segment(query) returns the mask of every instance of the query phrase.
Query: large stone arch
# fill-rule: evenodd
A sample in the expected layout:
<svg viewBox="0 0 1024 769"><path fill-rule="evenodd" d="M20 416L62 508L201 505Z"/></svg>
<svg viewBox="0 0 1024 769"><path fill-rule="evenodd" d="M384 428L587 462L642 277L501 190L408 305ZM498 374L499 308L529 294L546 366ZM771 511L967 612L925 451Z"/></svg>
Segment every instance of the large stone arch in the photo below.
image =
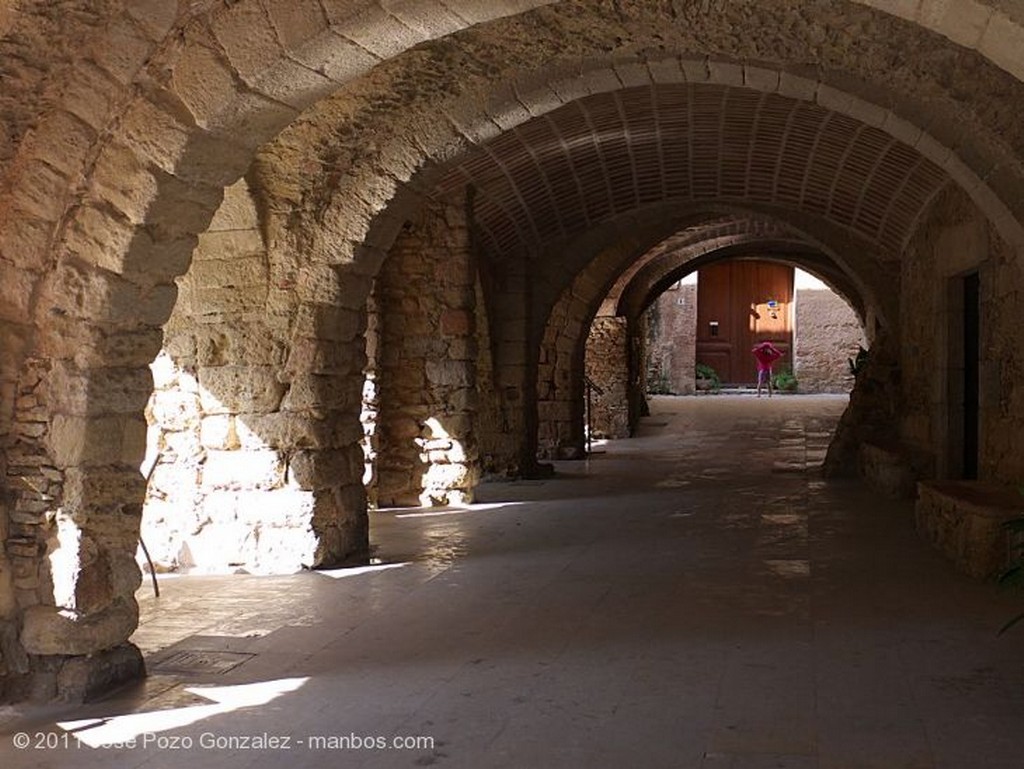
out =
<svg viewBox="0 0 1024 769"><path fill-rule="evenodd" d="M518 77L490 100L477 75L487 63L503 56L522 64L525 57L522 47L495 45L485 55L475 39L462 49L456 36L445 53L446 62L426 50L409 54L422 70L439 73L436 88L423 88L421 101L403 105L402 115L362 110L355 87L344 107L330 100L308 114L263 157L271 175L285 167L296 169L347 162L348 173L340 176L327 175L323 189L285 174L276 184L285 192L279 201L282 210L301 203L310 217L292 247L318 260L349 262L359 274L372 274L405 219L413 215L421 195L444 196L473 178L461 168L442 176L452 159L537 115L590 94L621 90L624 85L691 82L748 88L764 93L778 92L810 100L839 114L855 115L926 154L954 174L959 174L981 200L986 194L976 175L938 142L902 117L921 105L894 104L887 96L882 107L860 97L873 92L873 86L844 77L843 84L853 89L840 92L826 74L814 80L766 66L641 54L621 57L611 66L587 53L604 31L596 24L579 35L568 35L572 47L566 52L565 36L551 32L560 23L563 30L574 30L580 19L551 8L538 13L549 29L530 28L536 50L561 54L549 73L540 71ZM329 128L341 120L386 127L369 149L353 152L350 131L339 146ZM612 30L626 29L636 39L629 42L638 47L652 17L637 9L638 22L596 14ZM395 74L381 67L374 75L381 84L393 75L399 83L407 76L396 63ZM994 149L985 147L974 157L980 167L991 168ZM505 40L516 39L513 31L525 18L497 25ZM995 200L991 214L1012 230L1012 220ZM458 85L444 73L452 60L462 64ZM931 125L944 124L933 117L947 108L933 100L923 114L931 110ZM699 24L725 21L711 15L698 18ZM303 153L301 147L318 147L317 153ZM920 168L930 162L915 154ZM913 223L910 211L904 229ZM922 91L935 91L934 83ZM478 212L484 196L478 196Z"/></svg>
<svg viewBox="0 0 1024 769"><path fill-rule="evenodd" d="M826 82L809 80L786 72L776 73L759 66L695 62L684 59L624 63L616 67L590 69L584 60L573 71L576 79L525 79L513 88L514 103L502 106L494 104L485 106L485 119L473 123L466 114L468 97L440 110L457 128L454 134L445 127L434 129L440 158L456 156L467 143L480 142L483 148L491 147L496 136L510 136L510 130L540 114L546 115L573 99L622 89L623 84L674 82L725 83L769 93L779 92L812 99L820 106L861 118L871 124L855 130L864 134L872 124L896 141L888 146L900 146L905 142L914 148L913 162L919 169L930 164L941 171L919 199L922 208L952 175L967 186L980 204L988 206L991 218L1002 223L1008 237L1016 237L1014 220L1001 203L992 200L971 170L932 137L924 133L890 109L880 108L850 93L840 92ZM427 195L445 195L474 181L473 173L464 162L453 171L449 171L436 188L429 181L442 173L428 165L421 174L411 164L404 167L411 176L410 183ZM392 205L370 226L385 244L410 209ZM883 248L894 257L915 223L916 212L904 210L903 235L893 235ZM533 243L519 241L517 234L508 239L510 248L521 254L537 247L537 232L533 232ZM385 198L394 192L396 201L402 197L400 179L389 178L381 191ZM317 218L319 224L331 219L329 204ZM512 225L509 229L529 233L532 223L524 226ZM881 183L897 192L906 191L906 186ZM354 245L358 241L337 231L336 235ZM479 212L484 197L476 187ZM509 205L522 204L512 192ZM334 200L351 200L347 194L337 194ZM529 391L530 383L510 381ZM871 172L877 172L883 165L874 161ZM547 152L540 144L532 154ZM853 93L863 93L869 89L862 86ZM551 182L545 182L550 200ZM525 458L530 452L525 448L520 454ZM486 231L487 227L478 220L476 224ZM557 235L566 229L559 223ZM319 229L318 236L331 229ZM893 275L893 263L886 270Z"/></svg>
<svg viewBox="0 0 1024 769"><path fill-rule="evenodd" d="M577 275L550 309L538 352L538 402L539 416L538 449L541 456L549 458L580 456L584 441L582 408L584 387L583 373L585 344L589 329L595 317L601 314L611 318L619 314L619 298L633 277L650 261L663 253L703 254L731 244L756 242L779 228L763 219L724 217L710 212L703 215L707 221L674 224L681 229L666 238L661 227L649 234L630 217L630 237L615 241L609 233L602 233L601 242L606 238L612 242L594 255L586 268Z"/></svg>
<svg viewBox="0 0 1024 769"><path fill-rule="evenodd" d="M758 215L735 213L724 217L720 211L703 224L694 224L660 240L655 236L641 246L630 248L615 243L596 255L585 270L580 272L552 309L541 340L538 391L540 413L539 450L544 457L580 456L583 445L584 354L590 329L596 318L619 318L629 338L636 335L639 316L657 293L676 278L705 264L750 253L784 253L788 260L826 278L850 298L853 305L873 318L884 317L886 305L892 311L893 296L886 296L884 282L864 281L848 273L835 262L840 256L819 243L817 239L785 222ZM644 394L636 390L637 371L626 371L627 360L623 356L621 380L631 382L631 390L622 394L632 405L629 411L630 425L639 415L637 404ZM607 232L598 241L613 240Z"/></svg>
<svg viewBox="0 0 1024 769"><path fill-rule="evenodd" d="M247 171L256 150L316 100L395 53L421 41L526 7L530 4L452 3L425 16L402 19L371 4L313 4L298 10L294 5L245 2L208 12L210 6L195 4L179 19L176 8L129 9L115 19L101 19L80 38L87 43L81 61L66 61L51 94L53 106L16 136L17 154L5 152L3 251L3 393L6 556L0 572L19 574L16 606L5 591L3 618L5 634L5 669L15 676L31 673L36 657L91 654L117 646L134 628L138 571L132 565L144 484L137 468L144 448L142 410L152 385L147 368L160 349L160 330L175 302L174 278L185 271L199 234L205 231L220 202L223 188ZM298 283L294 336L318 339L360 335L359 320L323 299L307 277ZM335 396L329 378L306 371L290 385L308 409L333 412ZM68 691L57 666L49 666L36 691ZM314 561L332 561L344 553L329 546Z"/></svg>

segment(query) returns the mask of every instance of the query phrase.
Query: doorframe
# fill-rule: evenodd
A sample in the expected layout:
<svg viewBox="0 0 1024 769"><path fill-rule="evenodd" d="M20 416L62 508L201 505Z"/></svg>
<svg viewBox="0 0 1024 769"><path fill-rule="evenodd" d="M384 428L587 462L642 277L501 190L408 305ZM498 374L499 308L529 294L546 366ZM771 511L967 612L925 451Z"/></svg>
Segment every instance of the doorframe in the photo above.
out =
<svg viewBox="0 0 1024 769"><path fill-rule="evenodd" d="M947 314L945 349L946 357L944 369L942 424L944 434L942 443L940 477L955 479L975 479L979 476L982 450L982 418L984 397L982 375L983 359L981 342L984 337L984 316L982 305L984 274L979 264L946 278L946 304ZM968 366L967 357L967 305L968 287L970 280L975 282L976 341L976 357L973 367ZM974 461L972 466L966 462L968 420L966 398L972 394L966 384L969 374L974 377Z"/></svg>

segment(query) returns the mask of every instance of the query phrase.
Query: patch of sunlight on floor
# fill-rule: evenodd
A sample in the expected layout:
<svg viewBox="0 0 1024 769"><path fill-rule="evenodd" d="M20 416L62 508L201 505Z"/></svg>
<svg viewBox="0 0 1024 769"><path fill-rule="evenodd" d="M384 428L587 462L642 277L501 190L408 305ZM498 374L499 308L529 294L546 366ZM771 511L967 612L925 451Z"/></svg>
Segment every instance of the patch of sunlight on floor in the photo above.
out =
<svg viewBox="0 0 1024 769"><path fill-rule="evenodd" d="M193 724L199 721L245 708L265 705L283 695L298 690L308 681L308 676L231 686L209 687L188 687L185 691L211 701L211 705L201 705L75 721L58 722L58 726L71 734L76 740L93 748L132 745L144 734L148 740L153 735Z"/></svg>
<svg viewBox="0 0 1024 769"><path fill-rule="evenodd" d="M463 506L450 506L432 509L413 508L416 512L395 513L394 518L415 518L438 517L471 513L495 511L505 508L525 504L522 502L503 502L499 503L482 503ZM409 510L409 508L391 508L378 510L378 512L390 512L398 510Z"/></svg>
<svg viewBox="0 0 1024 769"><path fill-rule="evenodd" d="M400 562L398 563L380 563L357 567L343 568L328 570L317 570L316 574L334 579L340 579L406 567L410 562Z"/></svg>

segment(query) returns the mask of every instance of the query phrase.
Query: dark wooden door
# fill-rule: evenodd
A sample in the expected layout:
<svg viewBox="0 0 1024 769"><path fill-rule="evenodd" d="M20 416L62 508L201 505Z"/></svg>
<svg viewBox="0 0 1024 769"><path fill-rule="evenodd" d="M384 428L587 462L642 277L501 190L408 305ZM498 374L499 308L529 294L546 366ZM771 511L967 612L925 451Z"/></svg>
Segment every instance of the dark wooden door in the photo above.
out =
<svg viewBox="0 0 1024 769"><path fill-rule="evenodd" d="M792 328L793 267L772 262L749 260L736 260L701 269L698 274L696 361L713 367L723 382L729 384L752 384L756 382L756 363L750 351L755 343L770 339L785 355L777 366L791 366Z"/></svg>

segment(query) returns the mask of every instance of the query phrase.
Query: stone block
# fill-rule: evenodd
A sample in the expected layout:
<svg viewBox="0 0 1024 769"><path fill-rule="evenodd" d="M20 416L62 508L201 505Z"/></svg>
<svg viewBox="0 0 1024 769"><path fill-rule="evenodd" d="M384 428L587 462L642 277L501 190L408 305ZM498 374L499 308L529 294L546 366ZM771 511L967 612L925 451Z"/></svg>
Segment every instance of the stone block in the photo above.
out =
<svg viewBox="0 0 1024 769"><path fill-rule="evenodd" d="M4 556L0 554L0 621L11 618L16 610L16 604L14 588L14 573L10 561Z"/></svg>
<svg viewBox="0 0 1024 769"><path fill-rule="evenodd" d="M123 92L121 84L115 83L111 77L93 63L81 61L72 73L68 73L66 85L62 92L62 105L72 114L96 130L102 130L106 125L112 109L122 96Z"/></svg>
<svg viewBox="0 0 1024 769"><path fill-rule="evenodd" d="M259 220L249 187L245 179L241 179L225 188L223 200L205 233L200 236L200 249L204 250L204 238L211 238L217 232L245 232L250 236L255 235L260 242L256 250L262 250L262 237L259 232ZM253 246L251 242L246 248Z"/></svg>
<svg viewBox="0 0 1024 769"><path fill-rule="evenodd" d="M56 688L56 697L62 701L80 703L95 699L128 682L145 677L146 672L142 654L134 644L124 643L109 649L87 656L74 656L65 660L57 673Z"/></svg>
<svg viewBox="0 0 1024 769"><path fill-rule="evenodd" d="M1024 78L1024 31L1018 23L1004 14L997 12L992 14L978 44L978 50L994 63L1019 79Z"/></svg>
<svg viewBox="0 0 1024 769"><path fill-rule="evenodd" d="M473 468L462 463L450 463L448 464L433 464L429 465L423 477L423 487L426 491L444 489L469 488L474 485L476 478Z"/></svg>
<svg viewBox="0 0 1024 769"><path fill-rule="evenodd" d="M995 579L1008 565L1010 539L1003 526L1004 522L1021 516L1024 511L1024 499L1014 489L975 481L928 481L918 484L918 497L915 506L915 520L919 534L951 560L958 570L980 580Z"/></svg>
<svg viewBox="0 0 1024 769"><path fill-rule="evenodd" d="M276 411L281 404L287 386L278 380L276 370L266 367L233 366L201 367L198 372L203 412L207 414L223 414L247 412L261 412L266 413Z"/></svg>
<svg viewBox="0 0 1024 769"><path fill-rule="evenodd" d="M234 502L236 518L250 529L262 529L268 526L292 528L307 528L313 518L321 492L317 490L304 490L290 487L265 491L241 491L236 493Z"/></svg>
<svg viewBox="0 0 1024 769"><path fill-rule="evenodd" d="M464 388L473 386L474 383L470 367L461 361L435 360L427 360L425 366L426 375L430 384L436 386L444 386Z"/></svg>
<svg viewBox="0 0 1024 769"><path fill-rule="evenodd" d="M257 548L257 537L253 531L239 524L208 524L197 533L187 539L182 548L181 560L182 564L198 571L209 573L224 573L255 560Z"/></svg>
<svg viewBox="0 0 1024 769"><path fill-rule="evenodd" d="M283 343L277 340L269 330L256 323L251 324L233 323L218 323L207 327L195 329L194 334L196 363L201 367L209 368L230 366L251 367L279 367L283 362L285 354Z"/></svg>
<svg viewBox="0 0 1024 769"><path fill-rule="evenodd" d="M229 230L208 230L200 235L194 257L196 264L193 269L197 269L200 262L211 260L220 261L233 261L254 255L261 255L265 253L265 247L262 236L257 228ZM232 223L241 224L247 221L244 211L231 211L243 206L235 200L229 208L231 215L226 222L220 212L224 209L223 203L214 220L220 217L221 226L225 227Z"/></svg>
<svg viewBox="0 0 1024 769"><path fill-rule="evenodd" d="M204 451L196 431L187 431L164 433L162 437L164 445L163 456L168 462L175 461L182 461L188 459L197 459L204 456Z"/></svg>
<svg viewBox="0 0 1024 769"><path fill-rule="evenodd" d="M858 449L858 469L861 476L869 486L891 499L911 499L915 497L919 481L934 476L934 457L917 449L894 442L877 442L863 442Z"/></svg>
<svg viewBox="0 0 1024 769"><path fill-rule="evenodd" d="M283 574L297 572L314 565L319 544L317 535L310 527L296 528L266 527L261 530L256 546L255 557L251 569L254 573L269 574Z"/></svg>
<svg viewBox="0 0 1024 769"><path fill-rule="evenodd" d="M58 414L54 416L47 437L47 444L55 464L64 467L83 465L103 465L138 462L146 450L146 424L139 416L81 417Z"/></svg>
<svg viewBox="0 0 1024 769"><path fill-rule="evenodd" d="M154 42L152 38L141 31L139 26L126 15L112 19L104 28L105 36L93 49L95 63L116 80L126 86L132 83L153 52Z"/></svg>
<svg viewBox="0 0 1024 769"><path fill-rule="evenodd" d="M174 431L197 428L202 417L199 394L172 390L155 393L151 406L152 418L161 429L167 431Z"/></svg>
<svg viewBox="0 0 1024 769"><path fill-rule="evenodd" d="M264 490L282 487L285 477L285 464L283 458L276 450L246 450L224 451L209 450L202 471L202 487L209 489L260 489Z"/></svg>
<svg viewBox="0 0 1024 769"><path fill-rule="evenodd" d="M237 100L240 88L231 69L212 48L203 45L201 40L191 38L183 48L171 74L171 85L175 93L199 125L209 127L218 124L217 116L226 104Z"/></svg>
<svg viewBox="0 0 1024 769"><path fill-rule="evenodd" d="M303 304L296 311L293 332L296 336L334 342L348 342L363 334L366 327L365 311L329 305Z"/></svg>
<svg viewBox="0 0 1024 769"><path fill-rule="evenodd" d="M18 199L19 207L47 221L54 222L59 220L62 215L69 180L48 164L38 160L28 161L25 168L19 176L18 183L19 194Z"/></svg>
<svg viewBox="0 0 1024 769"><path fill-rule="evenodd" d="M278 35L260 6L240 4L213 16L212 28L234 68L250 87L300 110L317 99L327 95L336 88L337 84L315 71L290 59L281 44Z"/></svg>
<svg viewBox="0 0 1024 769"><path fill-rule="evenodd" d="M157 494L166 499L187 504L196 492L199 485L199 465L195 463L189 463L183 458L175 463L160 463L153 470L149 483L149 494Z"/></svg>
<svg viewBox="0 0 1024 769"><path fill-rule="evenodd" d="M61 110L54 110L47 116L47 120L39 126L36 132L26 137L26 148L29 157L39 157L52 165L70 178L80 173L85 159L96 138L94 129L75 115Z"/></svg>
<svg viewBox="0 0 1024 769"><path fill-rule="evenodd" d="M818 82L789 72L782 72L780 76L778 92L784 96L800 100L809 101L814 101L816 96L818 86Z"/></svg>
<svg viewBox="0 0 1024 769"><path fill-rule="evenodd" d="M474 315L472 311L463 309L448 309L441 314L440 321L440 327L442 334L453 336L467 336L472 332L474 323Z"/></svg>
<svg viewBox="0 0 1024 769"><path fill-rule="evenodd" d="M326 0L322 4L333 29L340 35L356 43L365 50L382 59L390 58L417 44L423 40L423 34L403 24L378 4L369 5L353 9L352 3L341 0Z"/></svg>
<svg viewBox="0 0 1024 769"><path fill-rule="evenodd" d="M360 448L353 446L340 449L296 452L290 459L288 466L288 485L307 490L320 489L348 484L359 480L363 471L363 455Z"/></svg>
<svg viewBox="0 0 1024 769"><path fill-rule="evenodd" d="M338 412L361 403L361 377L351 374L342 376L302 374L294 378L281 404L282 411L313 411L319 413Z"/></svg>
<svg viewBox="0 0 1024 769"><path fill-rule="evenodd" d="M115 602L102 611L86 615L76 612L60 611L54 606L34 606L25 611L20 638L21 644L29 654L44 655L89 655L120 645L127 640L138 624L138 608L133 597Z"/></svg>
<svg viewBox="0 0 1024 769"><path fill-rule="evenodd" d="M200 441L205 448L221 450L234 450L240 448L241 444L235 426L235 417L230 415L216 415L204 417L201 421L200 434Z"/></svg>

